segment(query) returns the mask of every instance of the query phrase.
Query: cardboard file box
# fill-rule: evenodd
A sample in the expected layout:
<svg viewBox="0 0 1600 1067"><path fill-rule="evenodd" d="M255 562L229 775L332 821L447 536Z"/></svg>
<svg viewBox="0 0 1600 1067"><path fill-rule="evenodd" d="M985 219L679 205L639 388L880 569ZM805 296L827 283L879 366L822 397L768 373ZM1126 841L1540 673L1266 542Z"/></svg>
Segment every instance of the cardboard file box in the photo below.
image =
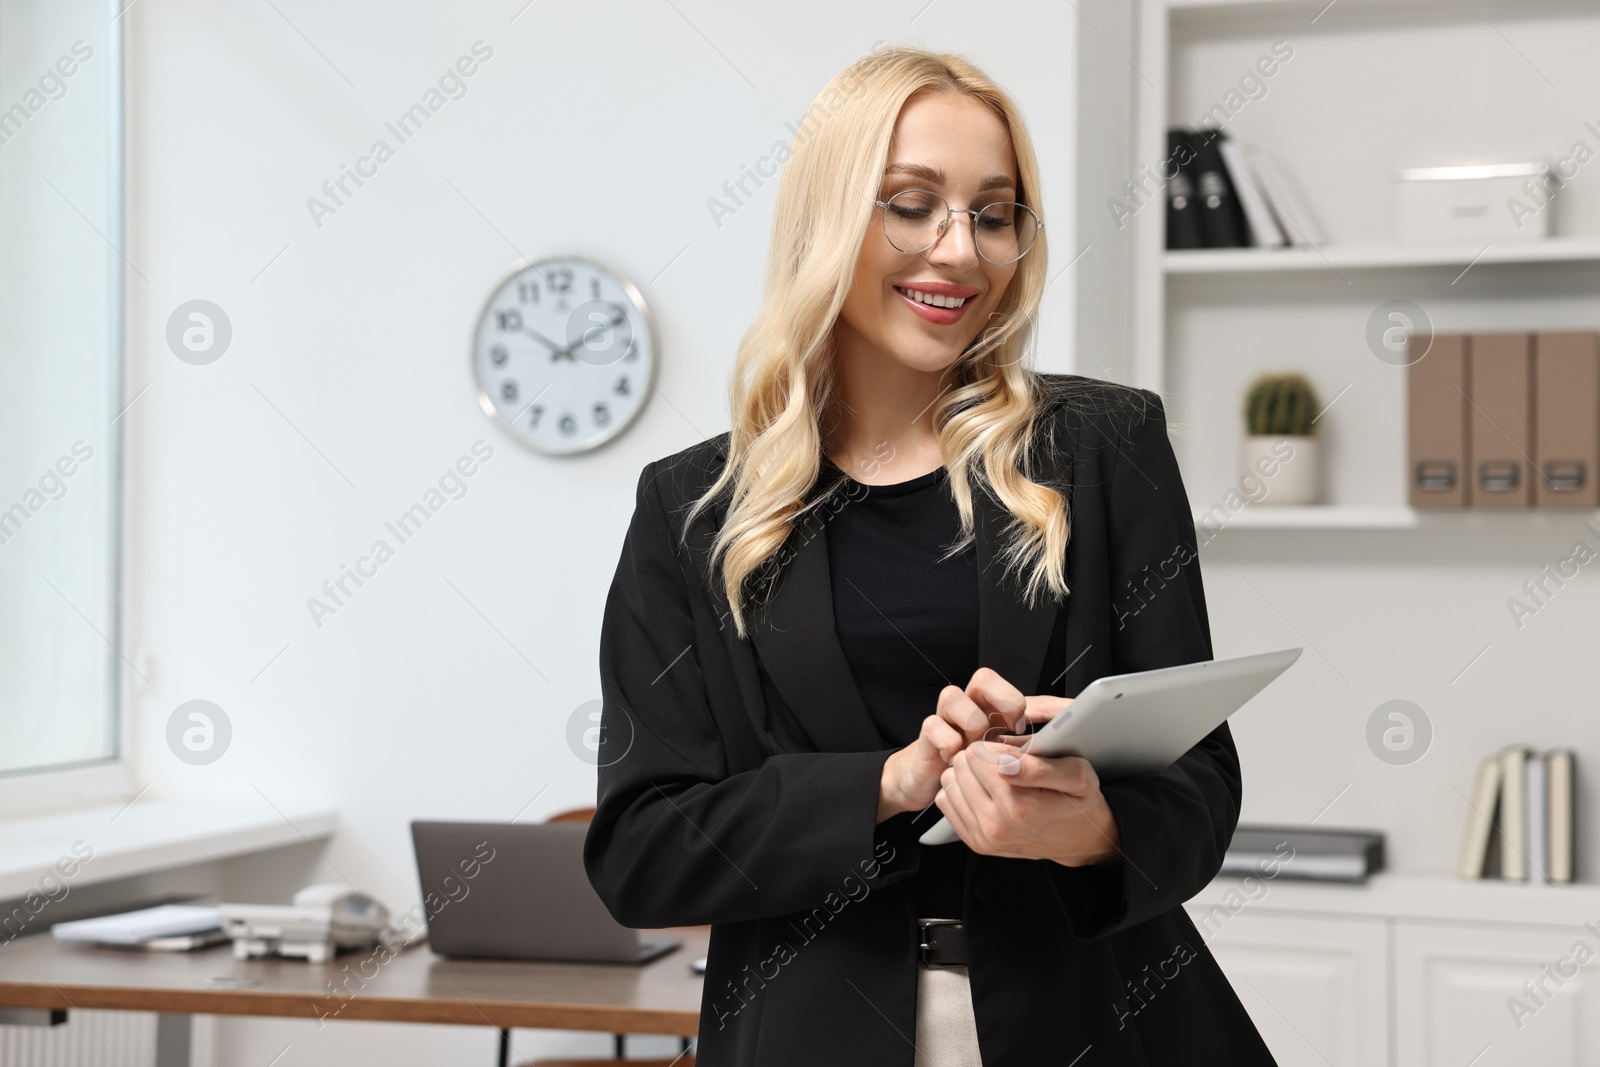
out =
<svg viewBox="0 0 1600 1067"><path fill-rule="evenodd" d="M1533 489L1535 506L1555 508L1600 508L1600 484L1597 480L1597 469L1600 465L1600 335L1590 331L1535 334L1534 339L1534 446L1531 451L1537 468Z"/></svg>
<svg viewBox="0 0 1600 1067"><path fill-rule="evenodd" d="M1408 460L1407 479L1409 504L1416 508L1463 508L1471 504L1471 484L1468 445L1471 389L1468 374L1469 338L1464 335L1439 335L1432 338L1413 337L1407 384L1408 428ZM1417 358L1416 346L1425 346L1425 354Z"/></svg>
<svg viewBox="0 0 1600 1067"><path fill-rule="evenodd" d="M1529 458L1533 450L1532 339L1530 333L1474 334L1468 347L1468 371L1472 406L1468 444L1472 470L1471 507L1491 509L1527 508L1532 504L1533 471Z"/></svg>

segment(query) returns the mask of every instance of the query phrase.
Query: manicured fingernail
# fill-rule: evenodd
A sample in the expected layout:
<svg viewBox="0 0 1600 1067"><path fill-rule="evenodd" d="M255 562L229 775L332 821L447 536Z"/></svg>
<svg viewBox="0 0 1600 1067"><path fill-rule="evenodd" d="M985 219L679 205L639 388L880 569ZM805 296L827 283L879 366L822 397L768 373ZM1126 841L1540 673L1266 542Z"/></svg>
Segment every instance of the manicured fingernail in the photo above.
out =
<svg viewBox="0 0 1600 1067"><path fill-rule="evenodd" d="M1002 755L998 762L999 771L1004 774L1013 775L1020 773L1020 761L1016 756L1010 755Z"/></svg>

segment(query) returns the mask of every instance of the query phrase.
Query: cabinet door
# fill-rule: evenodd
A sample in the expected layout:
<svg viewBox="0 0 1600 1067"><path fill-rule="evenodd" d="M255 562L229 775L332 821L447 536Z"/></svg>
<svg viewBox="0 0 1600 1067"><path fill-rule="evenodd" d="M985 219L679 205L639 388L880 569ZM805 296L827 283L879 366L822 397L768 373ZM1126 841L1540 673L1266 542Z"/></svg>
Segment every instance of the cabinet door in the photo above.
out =
<svg viewBox="0 0 1600 1067"><path fill-rule="evenodd" d="M1246 910L1230 913L1220 905L1212 909L1193 902L1187 907L1200 932L1281 1067L1380 1067L1389 1063L1385 920L1312 918Z"/></svg>
<svg viewBox="0 0 1600 1067"><path fill-rule="evenodd" d="M1583 1067L1600 1063L1600 938L1583 927L1511 929L1460 927L1402 922L1397 924L1396 959L1398 1049L1401 1067L1497 1067L1538 1063L1542 1067Z"/></svg>

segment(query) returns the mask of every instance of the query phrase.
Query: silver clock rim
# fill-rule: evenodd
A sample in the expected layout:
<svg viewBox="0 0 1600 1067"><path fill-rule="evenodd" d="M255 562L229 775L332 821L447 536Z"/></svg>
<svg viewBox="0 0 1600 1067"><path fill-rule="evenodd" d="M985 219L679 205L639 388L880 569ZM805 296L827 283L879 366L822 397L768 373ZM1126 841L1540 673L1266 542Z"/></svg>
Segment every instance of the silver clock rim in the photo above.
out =
<svg viewBox="0 0 1600 1067"><path fill-rule="evenodd" d="M659 337L653 315L641 292L628 276L606 262L588 255L555 253L539 257L523 257L515 261L500 276L491 289L474 321L468 347L469 367L481 410L514 441L537 454L556 457L570 457L592 452L618 437L636 421L647 407L649 393L654 391L660 360ZM478 372L476 345L478 333L497 296L509 281L528 269L559 262L582 263L606 273L617 282L643 321L650 341L652 356L645 385L646 396L630 415L575 450L556 450L544 447L526 438L502 415L485 389Z"/></svg>

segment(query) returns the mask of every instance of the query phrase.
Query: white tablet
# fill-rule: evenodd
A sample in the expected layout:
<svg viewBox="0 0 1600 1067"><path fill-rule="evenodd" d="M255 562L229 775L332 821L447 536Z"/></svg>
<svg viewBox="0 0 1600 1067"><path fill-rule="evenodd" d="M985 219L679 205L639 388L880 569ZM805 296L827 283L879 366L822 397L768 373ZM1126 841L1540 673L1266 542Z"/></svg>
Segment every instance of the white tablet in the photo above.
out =
<svg viewBox="0 0 1600 1067"><path fill-rule="evenodd" d="M1295 662L1303 650L1298 647L1222 660L1214 660L1100 678L1087 685L1065 710L1037 731L1018 750L1044 756L1078 755L1089 761L1102 781L1164 771ZM926 845L952 844L960 839L944 818L919 838Z"/></svg>

